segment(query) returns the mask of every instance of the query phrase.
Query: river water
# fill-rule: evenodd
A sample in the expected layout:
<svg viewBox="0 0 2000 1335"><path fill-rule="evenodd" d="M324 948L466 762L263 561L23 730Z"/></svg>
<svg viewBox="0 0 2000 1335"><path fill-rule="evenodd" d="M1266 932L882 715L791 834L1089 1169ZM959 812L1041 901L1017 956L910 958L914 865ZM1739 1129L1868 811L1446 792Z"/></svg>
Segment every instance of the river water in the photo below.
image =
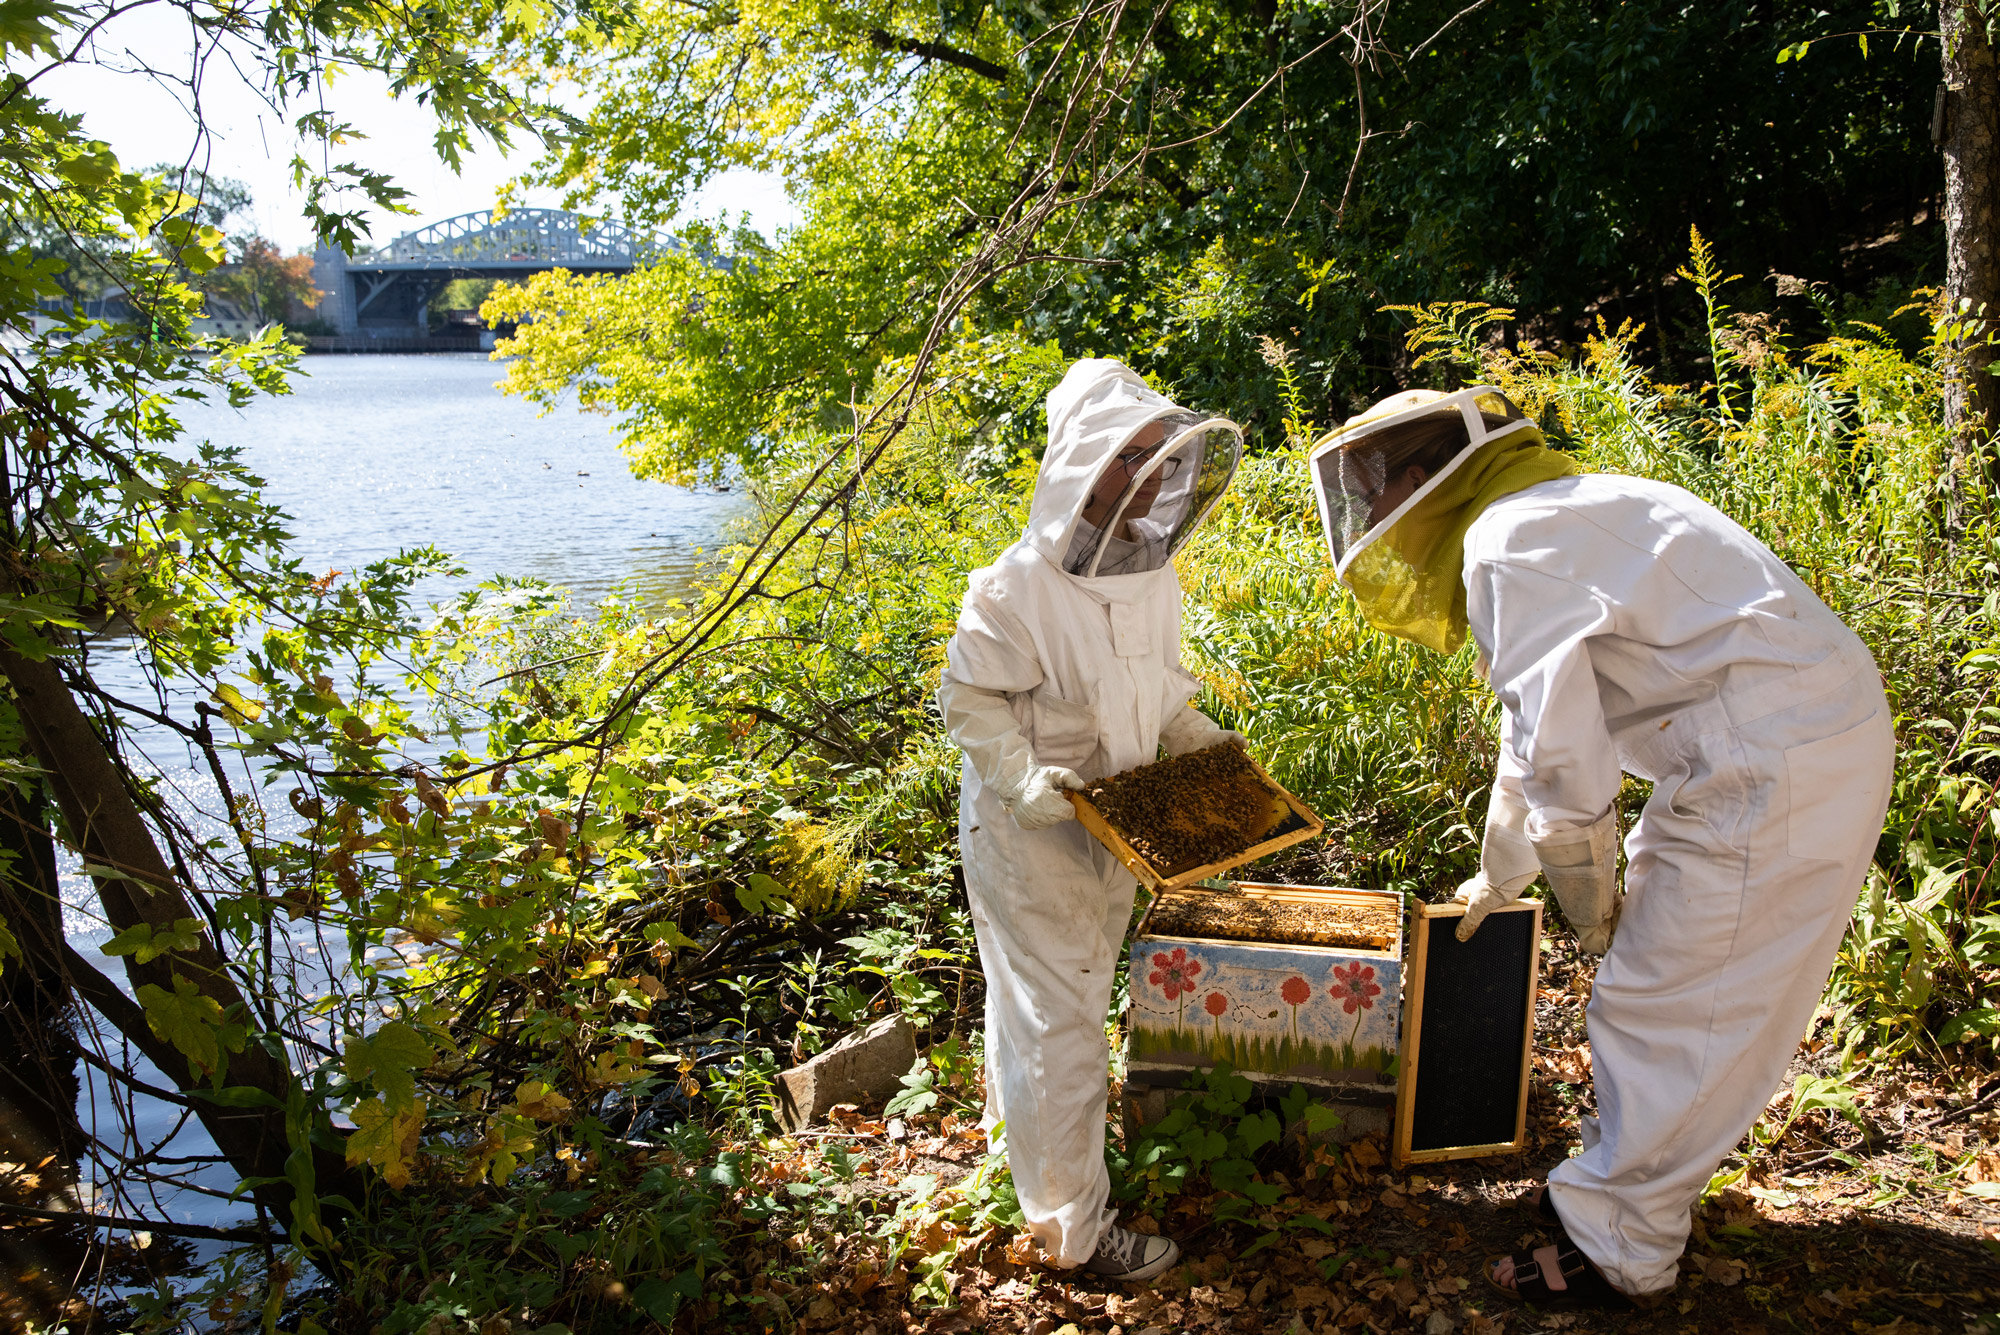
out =
<svg viewBox="0 0 2000 1335"><path fill-rule="evenodd" d="M634 478L616 447L614 422L566 409L546 416L496 390L501 367L480 355L312 357L304 360L290 396L259 400L241 411L202 405L182 414L190 437L242 448L246 465L266 481L265 497L294 516L294 550L314 571L349 570L407 547L434 544L467 568L465 577L430 581L421 592L433 604L494 575L533 576L568 589L580 610L616 591L653 603L686 590L743 500L724 490L693 491ZM216 1226L242 1223L249 1207L200 1193L102 1181L103 1166L84 1165L79 1194L105 1212ZM203 768L159 738L141 735L150 759L184 813L216 810L216 789ZM122 980L122 969L96 951L111 934L98 916L92 886L73 862L63 868L66 927L72 944ZM160 1152L173 1157L209 1151L205 1133L170 1105L140 1097L129 1108L141 1141L171 1135ZM99 1127L123 1096L88 1067L82 1067L77 1110L85 1127ZM99 679L124 695L141 685L138 673L117 639L105 639L94 650ZM213 1164L192 1175L194 1186L226 1193L235 1174ZM141 1080L170 1084L139 1059L132 1066ZM196 1259L222 1245L196 1244Z"/></svg>
<svg viewBox="0 0 2000 1335"><path fill-rule="evenodd" d="M248 465L268 481L265 497L297 517L295 551L314 568L349 569L407 546L433 543L457 557L475 581L499 574L534 576L568 587L582 602L593 602L623 582L652 597L683 589L739 500L729 493L694 492L634 478L617 449L611 421L565 408L547 416L494 388L503 368L479 354L420 356L326 356L306 358L291 396L257 401L241 412L209 406L183 416L190 433L244 449Z"/></svg>

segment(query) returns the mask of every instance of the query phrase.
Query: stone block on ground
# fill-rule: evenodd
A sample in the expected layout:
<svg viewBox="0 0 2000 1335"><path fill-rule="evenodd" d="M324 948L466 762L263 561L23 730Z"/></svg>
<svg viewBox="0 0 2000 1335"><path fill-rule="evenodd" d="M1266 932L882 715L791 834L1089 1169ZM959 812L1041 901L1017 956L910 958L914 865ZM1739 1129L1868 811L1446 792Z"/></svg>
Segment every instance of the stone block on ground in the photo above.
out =
<svg viewBox="0 0 2000 1335"><path fill-rule="evenodd" d="M917 1058L915 1032L904 1017L896 1013L850 1035L803 1064L781 1073L778 1079L778 1117L785 1129L796 1131L819 1120L836 1104L880 1102L894 1095Z"/></svg>

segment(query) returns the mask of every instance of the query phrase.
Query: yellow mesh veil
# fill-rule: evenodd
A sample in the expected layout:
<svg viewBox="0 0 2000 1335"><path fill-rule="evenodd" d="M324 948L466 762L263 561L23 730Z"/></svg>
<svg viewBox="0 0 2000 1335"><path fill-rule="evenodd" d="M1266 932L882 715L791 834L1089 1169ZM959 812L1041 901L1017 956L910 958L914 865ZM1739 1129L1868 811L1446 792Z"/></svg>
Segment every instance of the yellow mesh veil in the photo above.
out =
<svg viewBox="0 0 2000 1335"><path fill-rule="evenodd" d="M1463 539L1472 523L1494 500L1522 489L1581 471L1570 457L1550 449L1532 421L1516 420L1488 439L1474 441L1419 489L1402 508L1356 541L1339 567L1365 618L1378 629L1444 653L1454 652L1466 640ZM1361 424L1378 419L1385 404L1331 434L1313 453L1318 459ZM1325 492L1327 473L1315 469L1315 483ZM1472 401L1485 408L1484 395Z"/></svg>

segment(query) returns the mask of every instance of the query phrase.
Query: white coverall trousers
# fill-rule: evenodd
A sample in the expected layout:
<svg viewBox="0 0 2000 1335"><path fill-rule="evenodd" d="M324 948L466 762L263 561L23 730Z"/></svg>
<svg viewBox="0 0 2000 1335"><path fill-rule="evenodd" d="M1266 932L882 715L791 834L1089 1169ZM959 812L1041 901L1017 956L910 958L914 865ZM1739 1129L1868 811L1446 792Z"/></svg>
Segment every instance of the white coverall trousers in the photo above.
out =
<svg viewBox="0 0 2000 1335"><path fill-rule="evenodd" d="M1895 750L1890 714L1872 665L1851 675L1821 672L1815 686L1838 684L1760 718L1724 699L1680 714L1626 761L1628 769L1654 779L1653 794L1627 842L1626 898L1612 948L1599 967L1587 1013L1599 1115L1583 1127L1584 1150L1549 1175L1552 1198L1568 1233L1619 1289L1641 1295L1670 1288L1691 1227L1691 1209L1712 1174L1766 1107L1810 1022L1873 856L1888 802Z"/></svg>
<svg viewBox="0 0 2000 1335"><path fill-rule="evenodd" d="M1006 822L989 846L1000 856L964 860L967 888L986 985L987 1128L1002 1122L1016 1193L1030 1233L1055 1265L1069 1266L1087 1261L1115 1212L1108 1209L1109 1183L1104 1158L1109 1053L1105 1025L1119 957L1138 889L1133 875L1075 821L1032 832L1018 830L989 790L961 806L961 843L974 847L973 825Z"/></svg>

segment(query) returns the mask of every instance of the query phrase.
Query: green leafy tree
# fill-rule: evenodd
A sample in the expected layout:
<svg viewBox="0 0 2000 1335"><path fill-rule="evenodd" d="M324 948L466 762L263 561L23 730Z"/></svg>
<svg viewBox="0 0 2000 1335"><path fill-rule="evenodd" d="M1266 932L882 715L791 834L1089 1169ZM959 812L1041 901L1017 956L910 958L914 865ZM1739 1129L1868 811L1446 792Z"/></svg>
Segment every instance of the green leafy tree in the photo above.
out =
<svg viewBox="0 0 2000 1335"><path fill-rule="evenodd" d="M494 315L537 322L514 342L513 387L546 400L574 385L590 402L635 414L631 446L643 470L674 477L763 451L775 430L824 428L871 385L874 368L916 347L952 275L1033 199L1061 196L1060 225L983 286L965 313L976 333L1022 328L1071 352L1117 352L1199 401L1275 432L1279 405L1256 352L1262 336L1297 349L1296 373L1311 402L1341 415L1411 375L1392 304L1478 298L1535 313L1522 332L1540 340L1581 338L1599 316L1642 323L1672 368L1699 374L1708 350L1686 285L1669 280L1695 224L1743 269L1862 293L1883 280L1907 288L1935 269L1937 162L1920 132L1936 55L1912 40L1829 44L1806 68L1777 54L1830 30L1875 28L1872 0L1834 6L1646 3L1181 5L1117 11L1115 60L1129 90L1116 105L1076 102L1072 73L1107 50L1089 35L1099 12L999 4L940 8L878 2L736 14L657 5L592 63L564 68L589 112L536 179L642 222L666 222L717 171L752 166L782 173L804 219L775 238L699 223L676 258L621 280L545 278L494 298ZM1081 115L1102 116L1097 157L1065 160L1059 146Z"/></svg>
<svg viewBox="0 0 2000 1335"><path fill-rule="evenodd" d="M397 747L408 717L379 679L383 659L413 631L408 588L443 558L424 549L379 562L338 582L316 578L288 553L287 519L259 499L260 483L233 453L182 437L178 406L282 393L293 354L274 336L243 343L193 335L202 282L227 259L220 224L235 200L214 182L130 170L39 94L38 77L89 55L89 37L118 7L17 1L0 6L0 208L13 245L0 263L0 324L26 339L0 355L0 775L10 787L0 957L88 1007L82 1040L110 1077L138 1089L125 1053L140 1052L164 1073L273 1225L301 1244L329 1244L328 1222L361 1195L330 1116L374 1091L391 1117L411 1117L403 1083L423 1044L369 1038L376 1056L335 1078L273 919L316 910L316 877L353 878L316 844L293 856L268 838L261 796L231 783L222 753L244 745L269 777L328 771L353 826L395 824L409 785ZM320 109L315 90L330 70L373 69L439 112L439 153L455 161L476 131L498 138L538 129L547 116L504 78L590 18L469 1L420 12L362 4L332 11L282 1L245 7L196 4L185 12L204 50L225 52L297 113L297 128L329 146L354 136ZM403 193L382 174L331 159L319 169L295 163L321 237L349 245L361 234L363 207L397 209ZM54 897L52 841L76 852L114 936L105 954L124 963L124 989L64 939ZM167 799L145 749L179 746L223 786L232 838L198 838ZM107 684L97 632L110 623L128 630L147 687L135 697ZM38 311L93 291L122 293L130 319L91 319L72 307L52 330L29 334Z"/></svg>

